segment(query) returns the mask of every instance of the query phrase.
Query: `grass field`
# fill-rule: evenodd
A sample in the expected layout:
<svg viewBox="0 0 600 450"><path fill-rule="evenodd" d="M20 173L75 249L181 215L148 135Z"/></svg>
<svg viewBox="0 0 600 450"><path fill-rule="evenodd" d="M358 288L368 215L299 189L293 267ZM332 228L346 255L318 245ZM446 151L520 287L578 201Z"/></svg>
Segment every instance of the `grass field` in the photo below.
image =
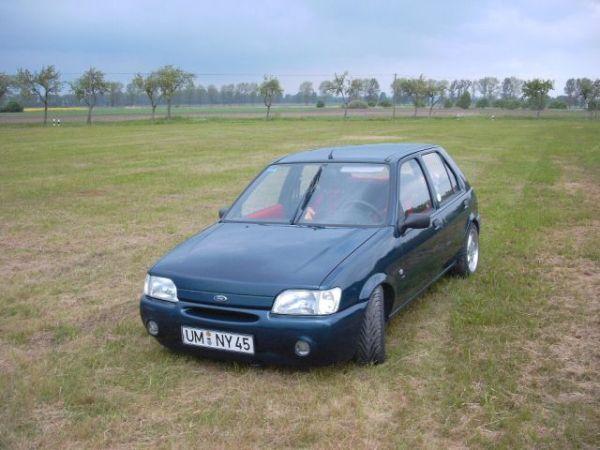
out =
<svg viewBox="0 0 600 450"><path fill-rule="evenodd" d="M173 116L192 118L261 118L265 116L267 110L260 102L254 105L249 104L233 105L174 106L172 110ZM344 112L340 104L329 104L323 108L317 108L313 105L293 104L276 104L272 107L271 114L276 117L291 118L334 116L342 116ZM147 106L137 106L133 107L98 107L94 109L93 120L97 122L108 122L138 120L151 118L151 108ZM473 108L466 110L458 108L435 108L432 114L436 117L474 116L486 116L533 117L536 113L528 109L511 110L498 108ZM0 124L39 123L43 121L43 108L27 108L23 113L0 113ZM63 122L85 122L88 110L84 107L50 108L48 114L49 120L59 119ZM366 109L349 109L348 114L353 117L366 118L392 118L393 108L375 107ZM543 112L544 117L557 118L586 118L589 114L583 110L564 110L548 109ZM396 116L401 117L412 117L414 109L409 105L399 105L396 110ZM156 109L156 117L159 121L166 116L167 112L166 106L162 105ZM428 108L419 108L418 116L428 116Z"/></svg>
<svg viewBox="0 0 600 450"><path fill-rule="evenodd" d="M342 120L332 118L296 120L176 120L171 123L128 122L85 126L70 123L60 128L26 125L0 127L0 267L4 279L0 307L0 448L236 447L431 448L470 447L597 448L600 442L600 122L587 120L551 119L456 119ZM387 332L388 361L381 366L361 367L352 364L302 371L221 363L168 352L146 335L138 316L138 300L146 269L169 248L216 220L218 208L228 204L261 167L280 155L312 146L399 141L441 143L455 158L477 190L483 220L480 271L469 280L446 277L391 322Z"/></svg>

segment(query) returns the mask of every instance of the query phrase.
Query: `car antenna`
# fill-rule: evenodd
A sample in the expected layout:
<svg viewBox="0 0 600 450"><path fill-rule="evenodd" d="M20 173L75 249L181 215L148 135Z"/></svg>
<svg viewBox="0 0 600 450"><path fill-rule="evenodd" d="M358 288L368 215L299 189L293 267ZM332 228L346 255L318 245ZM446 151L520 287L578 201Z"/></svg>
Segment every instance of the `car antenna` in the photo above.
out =
<svg viewBox="0 0 600 450"><path fill-rule="evenodd" d="M328 159L331 160L333 159L333 153L334 149L331 149L331 150L328 156Z"/></svg>

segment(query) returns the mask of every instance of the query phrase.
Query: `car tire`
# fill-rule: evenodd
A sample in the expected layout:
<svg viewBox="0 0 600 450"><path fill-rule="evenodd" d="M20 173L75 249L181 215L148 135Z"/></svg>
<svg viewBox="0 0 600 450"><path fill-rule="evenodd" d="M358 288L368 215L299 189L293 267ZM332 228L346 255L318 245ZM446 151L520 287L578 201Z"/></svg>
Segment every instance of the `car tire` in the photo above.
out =
<svg viewBox="0 0 600 450"><path fill-rule="evenodd" d="M357 342L357 349L355 357L356 362L360 364L376 364L383 363L386 357L385 352L385 331L384 298L382 286L378 286L371 295L368 301Z"/></svg>
<svg viewBox="0 0 600 450"><path fill-rule="evenodd" d="M463 246L457 258L457 261L453 272L457 275L465 278L473 274L477 269L479 257L479 234L477 226L472 221L469 225Z"/></svg>

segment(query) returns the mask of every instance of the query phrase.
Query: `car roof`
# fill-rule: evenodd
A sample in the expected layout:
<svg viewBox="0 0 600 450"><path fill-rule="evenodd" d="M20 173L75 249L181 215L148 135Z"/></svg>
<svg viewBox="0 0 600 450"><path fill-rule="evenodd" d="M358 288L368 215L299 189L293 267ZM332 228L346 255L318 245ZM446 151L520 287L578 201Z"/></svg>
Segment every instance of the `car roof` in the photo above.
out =
<svg viewBox="0 0 600 450"><path fill-rule="evenodd" d="M287 155L274 162L278 163L320 162L391 162L396 161L410 154L431 148L437 147L438 145L422 143L384 143L380 144L352 145L351 146L329 147L303 151Z"/></svg>

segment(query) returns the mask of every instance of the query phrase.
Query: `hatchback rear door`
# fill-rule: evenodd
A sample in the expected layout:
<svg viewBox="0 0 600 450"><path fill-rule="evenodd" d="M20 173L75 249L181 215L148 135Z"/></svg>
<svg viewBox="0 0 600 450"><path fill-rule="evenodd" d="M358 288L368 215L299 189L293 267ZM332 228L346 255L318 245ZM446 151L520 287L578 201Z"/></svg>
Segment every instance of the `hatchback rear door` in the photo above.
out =
<svg viewBox="0 0 600 450"><path fill-rule="evenodd" d="M439 239L437 267L441 271L453 262L454 258L460 250L464 237L465 224L468 219L468 202L456 175L448 163L438 151L434 150L426 153L421 156L433 192L435 203L435 211L432 215L432 222L439 232Z"/></svg>

